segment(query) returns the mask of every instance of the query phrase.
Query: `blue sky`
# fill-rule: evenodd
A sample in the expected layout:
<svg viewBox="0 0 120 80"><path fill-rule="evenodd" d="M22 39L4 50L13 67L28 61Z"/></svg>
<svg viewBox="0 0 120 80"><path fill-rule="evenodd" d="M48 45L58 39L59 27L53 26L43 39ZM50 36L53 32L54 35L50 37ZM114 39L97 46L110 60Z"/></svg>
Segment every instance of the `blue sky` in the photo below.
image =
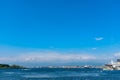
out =
<svg viewBox="0 0 120 80"><path fill-rule="evenodd" d="M88 61L89 60L93 61L99 57L100 56L105 58L109 55L110 59L112 55L119 54L120 40L119 33L120 35L120 21L120 10L119 12L120 4L119 6L120 1L116 0L5 0L0 2L0 54L1 58L0 59L4 61L4 59L9 60L10 58L12 63L13 62L17 62L21 60L16 60L11 59L11 57L15 56L15 57L19 55L20 56L24 54L24 56L28 57L29 56L36 55L34 58L39 55L39 59L42 54L48 54L43 56L44 57L51 55L52 57L48 57L49 59L53 58L52 53L57 53L57 54L53 60L53 64L54 62L58 56L65 57L65 59L67 54L70 58L66 61L70 64L74 63L70 60L74 60L72 55L80 56L78 60L79 61L79 60L84 61L80 57L84 55L84 57L89 55ZM38 59L38 60L33 61L34 63L45 62L45 60ZM60 58L60 59L62 63L63 58ZM52 64L51 62L47 62L46 63ZM77 60L78 59L75 59L76 62Z"/></svg>

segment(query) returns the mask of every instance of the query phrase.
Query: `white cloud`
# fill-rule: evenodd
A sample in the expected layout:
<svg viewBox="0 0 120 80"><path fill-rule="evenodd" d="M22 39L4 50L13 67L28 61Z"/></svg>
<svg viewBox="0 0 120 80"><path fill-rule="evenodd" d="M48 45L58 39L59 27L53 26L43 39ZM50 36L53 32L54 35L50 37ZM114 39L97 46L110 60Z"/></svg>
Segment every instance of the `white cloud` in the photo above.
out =
<svg viewBox="0 0 120 80"><path fill-rule="evenodd" d="M96 41L100 41L104 39L103 37L96 37L95 39Z"/></svg>
<svg viewBox="0 0 120 80"><path fill-rule="evenodd" d="M53 52L34 52L30 53L24 53L24 54L12 57L2 57L0 58L0 62L8 62L6 61L13 62L49 62L47 63L52 62L56 62L57 61L62 62L66 62L81 61L92 60L96 59L96 57L91 55L84 54L72 53L67 53Z"/></svg>
<svg viewBox="0 0 120 80"><path fill-rule="evenodd" d="M4 49L1 47L0 53L2 53L4 54L0 54L0 63L4 63L15 64L19 63L28 65L29 64L31 65L32 63L36 65L38 64L41 65L49 64L52 65L52 64L54 65L58 64L57 65L61 64L65 65L63 64L74 64L78 63L79 64L88 62L92 63L97 62L104 62L111 59L111 55L104 55L102 52L100 55L100 52L96 53L96 51L92 53L92 51L91 50L95 50L98 49L95 47L91 48L90 52L89 50L88 52L88 49L84 50L76 49L63 50L57 49L52 50L54 49L28 49L14 48L10 49L8 48L4 48ZM117 54L118 56L118 53Z"/></svg>

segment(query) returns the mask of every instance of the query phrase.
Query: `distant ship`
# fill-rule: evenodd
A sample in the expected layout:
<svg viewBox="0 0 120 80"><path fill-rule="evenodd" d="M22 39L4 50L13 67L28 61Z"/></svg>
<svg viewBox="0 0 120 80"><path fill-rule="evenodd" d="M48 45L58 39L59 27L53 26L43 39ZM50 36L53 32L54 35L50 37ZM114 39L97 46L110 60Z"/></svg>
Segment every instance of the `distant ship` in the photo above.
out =
<svg viewBox="0 0 120 80"><path fill-rule="evenodd" d="M117 59L117 62L113 62L112 59L110 64L106 64L103 66L103 70L120 70L120 59Z"/></svg>

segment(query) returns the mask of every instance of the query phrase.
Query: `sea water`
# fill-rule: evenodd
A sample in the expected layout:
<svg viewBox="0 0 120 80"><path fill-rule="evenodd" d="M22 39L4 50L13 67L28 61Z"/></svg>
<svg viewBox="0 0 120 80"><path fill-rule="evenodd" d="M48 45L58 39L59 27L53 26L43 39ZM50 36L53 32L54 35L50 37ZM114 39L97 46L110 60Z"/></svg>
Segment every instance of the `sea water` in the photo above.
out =
<svg viewBox="0 0 120 80"><path fill-rule="evenodd" d="M114 71L105 71L101 69L89 69L73 68L74 69L70 68L33 68L29 69L0 69L0 80L120 80L120 71L115 70L117 71L112 70Z"/></svg>

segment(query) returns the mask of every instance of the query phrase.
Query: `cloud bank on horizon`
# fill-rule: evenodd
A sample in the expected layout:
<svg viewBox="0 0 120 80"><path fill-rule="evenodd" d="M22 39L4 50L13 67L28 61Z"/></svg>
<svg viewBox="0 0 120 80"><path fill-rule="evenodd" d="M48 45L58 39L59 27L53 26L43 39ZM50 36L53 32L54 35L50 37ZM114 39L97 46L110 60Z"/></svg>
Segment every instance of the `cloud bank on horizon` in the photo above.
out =
<svg viewBox="0 0 120 80"><path fill-rule="evenodd" d="M67 65L65 64L79 63L78 65L82 63L89 62L93 63L96 62L101 62L105 63L103 62L113 59L117 56L117 57L119 56L120 58L120 54L119 53L115 53L115 54L108 56L107 54L106 56L101 54L102 55L97 56L99 55L90 54L89 52L85 53L81 52L77 52L77 53L73 51L72 53L68 51L68 52L55 51L49 50L43 50L41 51L24 52L17 55L11 56L6 56L0 57L0 63L25 63L23 64L31 63L29 64L33 63L37 65L37 64L41 65L48 64L53 64L58 65L62 64Z"/></svg>
<svg viewBox="0 0 120 80"><path fill-rule="evenodd" d="M33 62L31 61L36 62L50 62L59 61L68 62L77 61L92 60L96 59L94 56L86 54L80 53L71 53L67 52L65 53L61 52L49 51L38 51L40 52L35 51L37 52L32 52L22 53L18 55L14 56L14 58L10 57L0 57L0 62L8 61L12 61L15 62L13 61L17 62L15 61L28 62Z"/></svg>

